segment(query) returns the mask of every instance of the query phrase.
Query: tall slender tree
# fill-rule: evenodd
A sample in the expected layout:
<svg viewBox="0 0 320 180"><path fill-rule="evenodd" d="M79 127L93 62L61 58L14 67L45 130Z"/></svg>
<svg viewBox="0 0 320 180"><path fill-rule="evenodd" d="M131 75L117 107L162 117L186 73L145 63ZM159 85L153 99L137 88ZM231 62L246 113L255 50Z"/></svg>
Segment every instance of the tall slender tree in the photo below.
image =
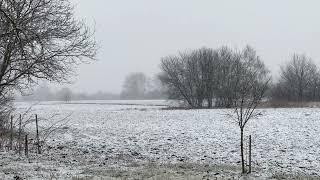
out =
<svg viewBox="0 0 320 180"><path fill-rule="evenodd" d="M240 155L241 159L242 173L246 172L245 168L244 145L244 140L245 128L250 119L254 118L257 114L255 112L257 107L263 98L268 87L271 79L269 72L266 68L264 64L257 55L255 50L248 46L239 54L237 61L236 73L237 77L237 82L235 86L236 87L234 103L234 111L236 115L237 123L240 129Z"/></svg>

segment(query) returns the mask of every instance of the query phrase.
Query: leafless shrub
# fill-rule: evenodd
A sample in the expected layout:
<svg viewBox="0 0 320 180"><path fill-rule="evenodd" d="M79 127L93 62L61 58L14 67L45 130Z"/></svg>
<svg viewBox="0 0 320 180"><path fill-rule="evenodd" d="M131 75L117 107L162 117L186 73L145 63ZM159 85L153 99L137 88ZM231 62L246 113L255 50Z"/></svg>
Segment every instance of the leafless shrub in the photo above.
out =
<svg viewBox="0 0 320 180"><path fill-rule="evenodd" d="M10 150L9 145L10 147L11 141L11 133L12 135L12 150L16 152L21 152L21 147L24 142L24 138L27 133L28 135L28 148L30 152L37 152L37 148L39 147L41 151L45 150L46 144L48 139L55 135L53 134L67 126L67 124L70 120L71 113L63 117L58 114L53 114L49 116L45 117L37 117L38 122L39 136L39 145L36 136L36 117L35 113L34 108L38 103L35 103L19 114L12 117L13 129L7 128L0 131L0 150Z"/></svg>

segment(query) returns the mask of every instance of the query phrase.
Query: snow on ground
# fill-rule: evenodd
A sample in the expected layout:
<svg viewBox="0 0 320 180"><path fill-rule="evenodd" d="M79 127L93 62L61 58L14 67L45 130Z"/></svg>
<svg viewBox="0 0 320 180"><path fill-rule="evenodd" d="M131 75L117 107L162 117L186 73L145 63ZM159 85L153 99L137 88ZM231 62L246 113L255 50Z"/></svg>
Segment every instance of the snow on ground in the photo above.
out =
<svg viewBox="0 0 320 180"><path fill-rule="evenodd" d="M226 115L232 111L226 109L204 110L163 110L168 101L93 101L73 102L65 104L60 102L47 102L34 105L32 113L36 113L41 118L54 116L56 120L70 115L69 120L65 126L53 134L43 155L39 156L34 154L28 159L1 152L0 178L10 178L17 176L32 179L56 178L61 179L70 179L74 177L116 177L121 178L132 177L145 178L149 177L161 178L164 172L178 178L182 175L173 173L182 172L195 179L200 179L206 176L223 178L226 170L233 177L238 175L240 163L239 150L239 129L234 121ZM247 130L247 135L251 134L253 139L253 157L254 171L253 176L271 177L273 175L285 174L305 176L320 176L320 109L316 108L284 109L273 109L259 109L262 115L249 123ZM19 102L17 110L21 112L30 106L30 103L23 103ZM40 121L42 125L49 122ZM143 177L141 173L149 174Z"/></svg>

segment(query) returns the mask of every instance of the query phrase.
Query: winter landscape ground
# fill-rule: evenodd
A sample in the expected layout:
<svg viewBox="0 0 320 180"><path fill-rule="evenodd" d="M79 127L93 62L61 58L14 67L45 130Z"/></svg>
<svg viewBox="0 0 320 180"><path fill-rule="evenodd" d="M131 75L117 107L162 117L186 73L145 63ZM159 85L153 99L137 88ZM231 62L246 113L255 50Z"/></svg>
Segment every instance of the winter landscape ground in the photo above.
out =
<svg viewBox="0 0 320 180"><path fill-rule="evenodd" d="M32 104L32 110L28 114L38 114L40 121L40 126L45 127L68 116L62 127L51 134L41 155L31 153L28 158L11 153L1 152L0 167L0 179L132 179L272 179L316 179L320 177L320 109L316 108L274 108L258 109L260 116L256 119L252 120L247 128L246 135L252 134L253 140L253 173L249 176L241 175L239 147L239 128L230 116L232 111L227 109L199 110L165 110L171 103L167 101L158 100L154 101L87 101L64 103L59 102L23 103L16 103L18 112L25 112ZM32 125L28 128L32 132Z"/></svg>

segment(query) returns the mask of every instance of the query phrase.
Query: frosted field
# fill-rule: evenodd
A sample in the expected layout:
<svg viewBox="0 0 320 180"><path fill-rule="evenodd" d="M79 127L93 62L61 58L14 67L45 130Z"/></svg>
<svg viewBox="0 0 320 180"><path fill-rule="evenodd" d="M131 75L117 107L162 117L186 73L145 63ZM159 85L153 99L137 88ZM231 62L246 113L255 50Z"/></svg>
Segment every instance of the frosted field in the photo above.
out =
<svg viewBox="0 0 320 180"><path fill-rule="evenodd" d="M30 179L117 179L135 178L140 179L168 179L239 178L240 174L239 129L234 121L226 115L232 111L226 109L206 110L163 110L169 102L160 101L87 101L65 104L58 102L46 102L34 105L30 114L35 113L41 118L54 117L49 121L57 121L67 116L69 121L49 139L43 155L31 154L29 159L4 153L0 153L0 179L11 179L15 176ZM259 109L262 115L257 119L251 121L247 128L247 135L251 134L253 138L253 174L245 178L257 179L258 175L261 179L287 177L320 177L320 108L301 108L299 109ZM17 103L18 107L17 111L23 112L31 103ZM45 126L53 122L42 120L39 125Z"/></svg>

